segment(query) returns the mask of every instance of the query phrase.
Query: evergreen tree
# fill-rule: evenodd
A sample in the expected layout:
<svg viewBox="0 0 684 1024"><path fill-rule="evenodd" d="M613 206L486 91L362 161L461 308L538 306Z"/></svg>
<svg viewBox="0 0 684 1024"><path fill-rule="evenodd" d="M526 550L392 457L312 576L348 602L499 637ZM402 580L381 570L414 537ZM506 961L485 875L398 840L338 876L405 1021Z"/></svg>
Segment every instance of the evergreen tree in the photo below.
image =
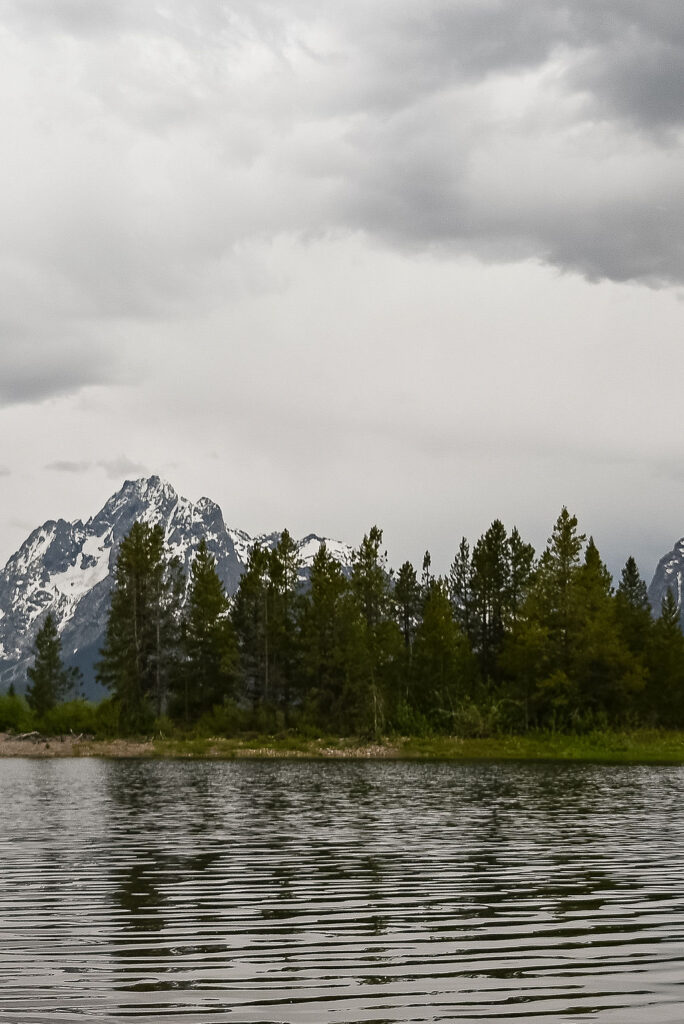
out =
<svg viewBox="0 0 684 1024"><path fill-rule="evenodd" d="M467 641L455 620L446 582L440 578L434 581L426 598L421 622L417 629L414 647L413 686L411 693L411 704L438 727L450 729L457 706L469 694L473 673L473 659Z"/></svg>
<svg viewBox="0 0 684 1024"><path fill-rule="evenodd" d="M352 730L356 724L354 717L356 681L353 677L353 652L361 632L361 618L350 597L349 584L339 563L322 543L311 564L309 587L299 600L298 621L300 644L300 670L301 686L300 695L306 712L319 727L343 733Z"/></svg>
<svg viewBox="0 0 684 1024"><path fill-rule="evenodd" d="M508 624L509 626L517 620L520 609L524 602L533 579L534 560L535 554L533 546L523 541L516 527L513 527L508 541L509 557L509 582L507 600Z"/></svg>
<svg viewBox="0 0 684 1024"><path fill-rule="evenodd" d="M237 638L239 655L239 670L242 692L251 702L254 710L271 699L269 680L268 590L269 586L269 552L260 545L254 545L249 552L246 566L233 601L232 620Z"/></svg>
<svg viewBox="0 0 684 1024"><path fill-rule="evenodd" d="M577 518L569 514L567 508L563 507L539 562L535 591L535 603L543 624L547 627L551 646L550 657L554 669L567 673L570 668L573 654L573 643L577 634L579 609L577 605L575 584L580 570L580 558L586 537L578 532Z"/></svg>
<svg viewBox="0 0 684 1024"><path fill-rule="evenodd" d="M202 538L191 566L189 586L183 624L183 651L185 658L176 689L176 705L182 705L185 720L193 720L233 694L237 660L237 644L233 627L228 614L229 602L216 570L215 558L209 552L206 541Z"/></svg>
<svg viewBox="0 0 684 1024"><path fill-rule="evenodd" d="M640 575L635 559L631 555L625 563L615 597L616 618L623 641L628 645L634 654L641 655L645 651L649 638L653 622L646 584Z"/></svg>
<svg viewBox="0 0 684 1024"><path fill-rule="evenodd" d="M299 586L299 573L302 565L297 546L288 530L284 528L275 547L269 552L268 564L267 619L268 652L269 664L268 669L271 699L278 704L287 716L290 707L292 690L296 683L297 642L296 629L296 609Z"/></svg>
<svg viewBox="0 0 684 1024"><path fill-rule="evenodd" d="M424 587L419 582L414 568L408 560L400 567L395 581L394 596L397 621L403 637L404 647L400 667L402 699L408 710L409 692L411 687L412 659L415 634L422 613ZM423 577L429 579L429 552L425 553Z"/></svg>
<svg viewBox="0 0 684 1024"><path fill-rule="evenodd" d="M39 716L50 710L75 692L82 677L80 671L73 667L68 668L63 665L62 659L61 640L52 614L48 613L36 636L34 648L35 652L34 664L27 669L27 676L31 681L26 691L27 703Z"/></svg>
<svg viewBox="0 0 684 1024"><path fill-rule="evenodd" d="M477 542L472 552L470 584L472 611L469 617L472 645L479 658L481 675L484 682L498 677L497 664L503 641L507 615L507 603L510 590L510 573L509 544L506 531L501 521L497 519Z"/></svg>
<svg viewBox="0 0 684 1024"><path fill-rule="evenodd" d="M428 592L434 577L431 572L431 553L426 549L423 559L420 586L422 595L427 595Z"/></svg>
<svg viewBox="0 0 684 1024"><path fill-rule="evenodd" d="M449 571L449 593L453 605L455 618L462 632L470 638L471 634L473 613L473 593L472 589L473 575L470 552L470 547L467 539L463 536Z"/></svg>
<svg viewBox="0 0 684 1024"><path fill-rule="evenodd" d="M674 595L669 588L661 602L661 615L654 623L646 650L646 658L649 669L648 704L656 723L663 726L680 727L684 724L684 639L680 624L680 612Z"/></svg>
<svg viewBox="0 0 684 1024"><path fill-rule="evenodd" d="M579 714L579 695L576 680L573 675L573 657L580 630L580 618L576 583L581 566L580 558L585 539L577 530L577 519L564 507L556 522L551 536L530 581L526 598L520 606L503 644L501 664L508 676L508 695L517 702L525 725L564 727L575 722Z"/></svg>
<svg viewBox="0 0 684 1024"><path fill-rule="evenodd" d="M418 581L416 571L410 562L406 561L400 568L397 574L394 589L394 594L398 619L398 624L401 630L406 651L410 652L412 646L421 606L421 586Z"/></svg>
<svg viewBox="0 0 684 1024"><path fill-rule="evenodd" d="M358 719L365 720L365 728L375 735L379 734L393 705L399 697L396 684L397 669L402 642L401 633L394 618L392 603L391 576L388 570L386 552L381 551L382 531L374 525L353 554L350 585L363 625L362 642L357 649L355 663L365 680L362 691L357 694Z"/></svg>
<svg viewBox="0 0 684 1024"><path fill-rule="evenodd" d="M160 527L137 521L122 542L115 571L115 579L104 643L96 670L98 680L112 691L120 706L122 728L130 730L146 727L154 714L159 715L165 708L169 685L178 669L183 576L177 559L169 559L164 547L164 532Z"/></svg>
<svg viewBox="0 0 684 1024"><path fill-rule="evenodd" d="M583 565L578 572L576 580L577 632L572 638L572 660L571 675L576 680L580 696L582 714L585 718L593 713L604 716L604 721L615 723L624 721L633 704L635 693L644 687L643 669L622 639L616 618L611 575L601 559L594 541L590 538L586 548Z"/></svg>

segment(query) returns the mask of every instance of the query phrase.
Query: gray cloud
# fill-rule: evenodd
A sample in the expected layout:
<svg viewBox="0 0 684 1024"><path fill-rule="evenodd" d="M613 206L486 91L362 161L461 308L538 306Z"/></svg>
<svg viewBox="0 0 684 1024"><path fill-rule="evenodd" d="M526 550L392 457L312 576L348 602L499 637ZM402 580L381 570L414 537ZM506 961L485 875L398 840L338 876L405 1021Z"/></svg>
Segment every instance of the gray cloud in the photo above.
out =
<svg viewBox="0 0 684 1024"><path fill-rule="evenodd" d="M141 463L136 462L125 456L121 456L113 459L98 461L97 465L104 470L108 478L118 480L130 475L137 476L145 475L149 473L148 467Z"/></svg>
<svg viewBox="0 0 684 1024"><path fill-rule="evenodd" d="M91 467L91 463L84 461L55 460L47 464L44 468L49 471L61 472L79 474L88 471Z"/></svg>
<svg viewBox="0 0 684 1024"><path fill-rule="evenodd" d="M218 3L213 0L170 0L163 6L124 0L0 0L6 44L0 81L4 95L18 97L6 112L8 146L0 173L2 341L0 348L0 402L26 402L132 378L141 365L129 357L138 336L164 336L171 323L192 323L219 310L229 322L232 296L282 286L254 250L280 237L315 239L358 232L391 248L448 257L466 252L486 261L534 260L596 280L637 281L656 286L684 282L684 175L682 169L684 30L680 0L434 0L375 5L359 0Z"/></svg>
<svg viewBox="0 0 684 1024"><path fill-rule="evenodd" d="M118 480L131 475L136 476L148 474L150 469L144 464L132 460L123 455L118 457L106 460L99 460L95 462L84 460L77 461L67 460L54 460L44 466L46 470L63 473L80 474L90 472L94 469L100 469L104 471L108 479Z"/></svg>
<svg viewBox="0 0 684 1024"><path fill-rule="evenodd" d="M56 339L46 339L41 333L31 338L21 338L21 329L0 325L0 406L20 403L41 401L53 396L70 394L86 386L111 380L112 357L101 351L95 352L89 350L87 344L73 344Z"/></svg>

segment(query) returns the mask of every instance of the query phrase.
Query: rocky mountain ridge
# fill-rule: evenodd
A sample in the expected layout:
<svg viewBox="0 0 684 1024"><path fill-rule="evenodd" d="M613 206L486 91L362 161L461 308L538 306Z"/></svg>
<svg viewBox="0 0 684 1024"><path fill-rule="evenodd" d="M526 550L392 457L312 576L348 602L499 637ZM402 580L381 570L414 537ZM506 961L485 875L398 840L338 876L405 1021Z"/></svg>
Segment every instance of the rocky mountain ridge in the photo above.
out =
<svg viewBox="0 0 684 1024"><path fill-rule="evenodd" d="M648 594L653 614L656 617L660 615L662 601L668 589L672 591L680 611L680 617L684 611L682 603L684 580L684 538L680 538L675 544L672 550L663 556L659 562L648 590Z"/></svg>
<svg viewBox="0 0 684 1024"><path fill-rule="evenodd" d="M170 553L179 557L186 571L202 537L216 561L217 571L229 595L235 593L252 545L261 544L270 547L277 543L280 533L252 537L243 530L227 528L220 506L205 496L194 503L179 495L170 484L154 476L125 482L96 515L85 521L50 520L33 531L0 573L0 693L12 683L20 693L25 687L27 666L32 662L34 638L48 611L53 614L60 630L65 661L79 666L84 672L87 694L96 695L92 667L102 643L119 545L136 520L162 525ZM304 577L323 539L312 533L298 542ZM325 540L330 550L344 565L350 564L351 548L340 542Z"/></svg>

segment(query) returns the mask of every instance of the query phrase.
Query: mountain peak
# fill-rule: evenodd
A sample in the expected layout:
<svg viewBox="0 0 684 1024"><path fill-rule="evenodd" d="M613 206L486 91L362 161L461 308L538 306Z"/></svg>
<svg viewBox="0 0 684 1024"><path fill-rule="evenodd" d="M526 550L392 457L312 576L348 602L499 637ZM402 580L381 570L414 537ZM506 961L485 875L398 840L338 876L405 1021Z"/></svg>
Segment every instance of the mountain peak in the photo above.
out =
<svg viewBox="0 0 684 1024"><path fill-rule="evenodd" d="M118 552L121 542L136 521L162 526L168 551L179 558L187 573L200 541L204 538L216 562L216 570L228 594L235 593L254 539L241 530L227 529L220 507L206 496L193 503L179 496L171 484L156 475L126 481L88 522L51 520L34 530L0 573L0 689L14 681L19 691L25 687L27 666L32 659L35 636L49 611L53 615L61 634L65 659L83 669L89 696L99 695L92 681L93 669L103 638ZM304 567L303 580L322 538L312 534L298 543ZM326 541L330 551L344 564L348 564L350 548L335 541ZM270 546L278 542L279 532L255 539Z"/></svg>

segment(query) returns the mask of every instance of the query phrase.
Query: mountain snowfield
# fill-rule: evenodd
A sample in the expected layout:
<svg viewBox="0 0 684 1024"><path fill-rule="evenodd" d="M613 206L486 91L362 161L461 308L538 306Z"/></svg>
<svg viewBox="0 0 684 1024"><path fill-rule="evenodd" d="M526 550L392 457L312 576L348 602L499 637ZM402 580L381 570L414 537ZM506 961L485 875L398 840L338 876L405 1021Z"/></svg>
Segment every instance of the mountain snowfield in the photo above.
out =
<svg viewBox="0 0 684 1024"><path fill-rule="evenodd" d="M280 536L279 532L253 537L241 530L226 527L220 507L205 496L194 503L176 493L170 484L154 476L124 483L96 515L85 522L48 521L33 531L0 573L0 693L13 682L18 692L25 690L27 666L32 663L34 638L48 611L53 614L60 630L65 661L78 665L84 672L86 694L94 696L99 693L93 678L93 666L102 643L119 545L136 520L163 526L169 552L179 557L187 572L200 540L204 538L216 561L217 571L228 593L234 594L253 544L273 547ZM297 543L305 577L323 539L312 533ZM351 546L325 538L328 549L345 566L351 565Z"/></svg>

